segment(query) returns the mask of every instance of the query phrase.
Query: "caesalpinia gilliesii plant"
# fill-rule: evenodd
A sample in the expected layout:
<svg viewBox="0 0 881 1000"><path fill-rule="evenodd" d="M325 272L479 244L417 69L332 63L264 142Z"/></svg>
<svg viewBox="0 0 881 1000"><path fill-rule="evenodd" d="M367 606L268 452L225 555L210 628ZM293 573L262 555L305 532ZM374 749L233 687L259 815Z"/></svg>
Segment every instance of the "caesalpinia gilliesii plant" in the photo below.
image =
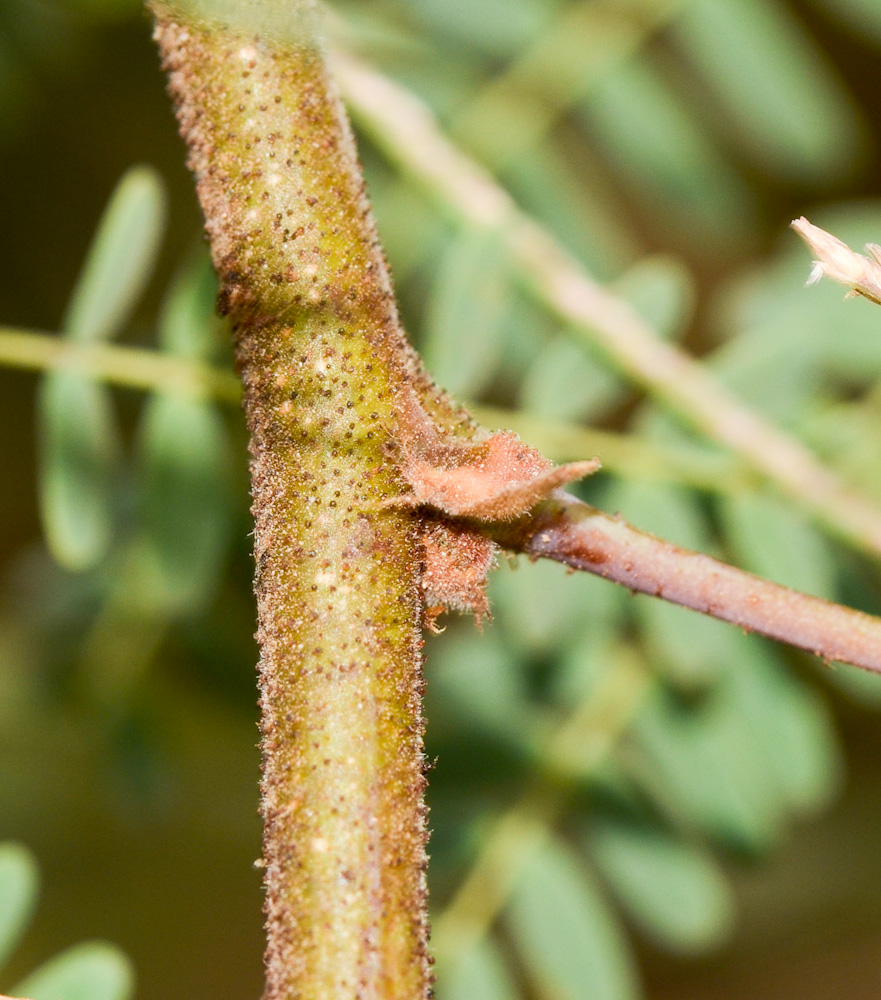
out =
<svg viewBox="0 0 881 1000"><path fill-rule="evenodd" d="M403 335L347 121L317 42L312 4L272 2L226 13L155 1L156 36L197 187L221 288L220 307L232 320L251 443L262 727L267 1000L426 997L431 982L427 920L421 650L423 629L449 608L486 616L485 580L499 548L555 559L788 641L829 658L881 668L881 622L793 592L648 536L566 494L561 487L598 469L596 458L556 467L510 432L489 433L433 384Z"/></svg>

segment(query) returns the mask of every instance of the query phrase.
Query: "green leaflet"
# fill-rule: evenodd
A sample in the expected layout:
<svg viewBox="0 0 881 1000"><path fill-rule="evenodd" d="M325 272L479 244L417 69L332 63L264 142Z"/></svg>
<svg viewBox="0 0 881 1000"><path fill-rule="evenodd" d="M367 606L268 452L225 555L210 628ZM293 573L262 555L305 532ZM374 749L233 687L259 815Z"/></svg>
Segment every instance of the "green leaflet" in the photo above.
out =
<svg viewBox="0 0 881 1000"><path fill-rule="evenodd" d="M683 332L691 320L696 300L696 290L693 277L686 266L676 257L659 254L642 258L617 278L611 287L614 292L629 302L644 320L664 339L677 339Z"/></svg>
<svg viewBox="0 0 881 1000"><path fill-rule="evenodd" d="M447 244L448 235L442 219L432 204L410 183L403 179L383 175L382 170L376 169L371 186L371 199L380 227L383 244L389 257L394 263L394 274L396 283L406 288L409 280L421 272L433 274L438 260Z"/></svg>
<svg viewBox="0 0 881 1000"><path fill-rule="evenodd" d="M682 487L651 483L616 483L605 504L606 508L619 511L626 520L635 526L679 545L706 552L712 549L712 539L707 521L700 504L690 491Z"/></svg>
<svg viewBox="0 0 881 1000"><path fill-rule="evenodd" d="M823 347L812 334L812 327L799 322L799 314L792 314L777 321L750 328L725 345L711 357L710 364L718 376L745 401L776 422L791 426L797 423L820 390L822 371L820 363ZM813 289L802 292L807 296ZM809 311L800 306L805 315Z"/></svg>
<svg viewBox="0 0 881 1000"><path fill-rule="evenodd" d="M605 608L596 607L596 601L591 610L590 621L579 637L560 650L552 690L556 702L564 714L570 713L579 702L593 697L610 670L614 669L615 658L618 651L616 647L623 617L622 602L617 598L622 592L620 588L608 589L612 599Z"/></svg>
<svg viewBox="0 0 881 1000"><path fill-rule="evenodd" d="M38 393L39 443L39 500L44 529L50 550L59 563L70 570L84 570L95 566L106 553L111 539L113 515L112 501L120 454L115 419L109 389L74 371L56 371L45 377Z"/></svg>
<svg viewBox="0 0 881 1000"><path fill-rule="evenodd" d="M111 541L113 496L119 463L118 433L108 388L77 372L59 370L44 376L38 398L40 507L48 545L56 559L68 569L79 571L94 567L104 556ZM63 336L79 342L108 340L120 330L148 281L157 254L164 220L164 191L158 175L148 166L129 169L116 188L100 222L63 320Z"/></svg>
<svg viewBox="0 0 881 1000"><path fill-rule="evenodd" d="M836 465L846 480L868 495L881 496L881 464L876 462L878 441L881 436L881 412L871 394L868 399L828 406L813 415L803 428L806 437L817 452L823 455L834 456Z"/></svg>
<svg viewBox="0 0 881 1000"><path fill-rule="evenodd" d="M93 942L72 947L43 965L15 987L14 994L34 1000L127 1000L133 994L134 976L130 962L116 947L105 943Z"/></svg>
<svg viewBox="0 0 881 1000"><path fill-rule="evenodd" d="M623 394L625 387L621 379L590 355L583 344L575 342L569 334L559 334L545 344L528 370L521 386L520 407L526 411L560 420L589 421L609 409Z"/></svg>
<svg viewBox="0 0 881 1000"><path fill-rule="evenodd" d="M798 181L832 180L849 170L863 148L862 124L851 100L800 23L776 0L695 0L685 5L672 30L675 43L690 58L723 105L736 130L733 140L737 146L745 145L759 163Z"/></svg>
<svg viewBox="0 0 881 1000"><path fill-rule="evenodd" d="M731 689L721 681L694 707L663 691L656 692L632 725L632 738L640 753L640 763L633 765L644 788L678 824L704 832L718 841L752 853L766 850L778 841L784 817L784 805L779 794L775 771L752 734L747 732Z"/></svg>
<svg viewBox="0 0 881 1000"><path fill-rule="evenodd" d="M506 922L519 949L530 980L534 984L536 995L544 1000L632 1000L640 995L636 974L627 945L615 918L587 871L560 840L549 840L533 855L525 866L506 912Z"/></svg>
<svg viewBox="0 0 881 1000"><path fill-rule="evenodd" d="M215 305L217 293L217 280L207 252L200 247L199 252L186 262L165 297L159 321L159 342L162 350L181 358L208 361L216 352L218 341L218 320L215 314Z"/></svg>
<svg viewBox="0 0 881 1000"><path fill-rule="evenodd" d="M545 344L526 374L521 387L521 407L528 411L559 420L594 420L620 401L628 390L622 379L606 364L595 358L583 338L571 331L554 337ZM659 256L645 258L624 272L612 285L613 290L627 300L662 337L672 337L681 333L691 316L695 293L689 272L674 258Z"/></svg>
<svg viewBox="0 0 881 1000"><path fill-rule="evenodd" d="M644 757L636 772L650 795L656 796L666 812L687 829L695 828L736 847L761 852L776 843L788 811L812 812L828 804L840 784L840 759L836 739L822 701L807 688L787 675L763 640L733 633L734 638L722 652L726 670L713 689L700 699L690 704L659 690L633 724L633 738Z"/></svg>
<svg viewBox="0 0 881 1000"><path fill-rule="evenodd" d="M423 24L432 34L443 34L454 44L464 42L494 55L504 55L515 51L525 44L541 27L555 3L541 0L484 0L478 6L466 0L420 0L419 4L408 5L408 13Z"/></svg>
<svg viewBox="0 0 881 1000"><path fill-rule="evenodd" d="M142 489L141 499L144 523L153 556L156 594L161 605L172 615L185 615L203 607L214 593L229 538L231 492L229 447L223 423L213 404L183 396L157 393L146 403L139 432L138 455Z"/></svg>
<svg viewBox="0 0 881 1000"><path fill-rule="evenodd" d="M510 291L505 253L500 235L495 231L470 229L461 230L450 244L442 260L427 308L422 341L425 364L437 382L455 395L475 397L492 378L502 351L504 322L509 309Z"/></svg>
<svg viewBox="0 0 881 1000"><path fill-rule="evenodd" d="M730 167L696 120L686 111L663 77L642 55L639 60L631 59L598 78L582 105L584 122L606 156L612 161L617 177L628 184L632 196L681 236L696 239L708 249L723 230L727 241L735 241L742 236L754 213L751 191Z"/></svg>
<svg viewBox="0 0 881 1000"><path fill-rule="evenodd" d="M881 707L881 678L876 674L847 665L833 664L830 670L824 670L824 679L833 686L843 691L855 702L866 707L876 708Z"/></svg>
<svg viewBox="0 0 881 1000"><path fill-rule="evenodd" d="M726 539L736 564L752 572L780 583L829 600L836 600L836 569L832 552L823 537L810 524L804 516L792 509L792 505L771 497L756 495L739 495L720 499L719 509Z"/></svg>
<svg viewBox="0 0 881 1000"><path fill-rule="evenodd" d="M828 13L839 18L862 40L869 38L873 39L876 43L881 44L881 8L875 0L814 0L815 4L823 9Z"/></svg>
<svg viewBox="0 0 881 1000"><path fill-rule="evenodd" d="M6 842L0 845L0 968L6 963L17 945L29 922L36 905L39 886L39 877L36 862L31 852L17 843Z"/></svg>
<svg viewBox="0 0 881 1000"><path fill-rule="evenodd" d="M840 789L843 763L830 713L819 694L791 674L783 665L773 646L761 639L735 634L732 646L735 652L726 680L726 690L731 700L732 712L737 713L746 736L753 741L763 757L768 774L776 785L781 801L795 814L813 814L828 806Z"/></svg>
<svg viewBox="0 0 881 1000"><path fill-rule="evenodd" d="M456 720L458 725L472 725L482 733L508 743L513 740L519 744L530 738L534 711L529 699L519 662L513 661L510 649L503 645L497 629L489 628L481 634L472 629L467 630L457 629L431 647L431 679L430 696L440 710Z"/></svg>
<svg viewBox="0 0 881 1000"><path fill-rule="evenodd" d="M658 827L598 818L585 828L584 842L601 872L629 914L654 941L669 950L688 954L705 950L721 943L731 931L734 919L734 899L720 867L707 852Z"/></svg>
<svg viewBox="0 0 881 1000"><path fill-rule="evenodd" d="M513 647L534 655L552 654L576 638L598 618L615 615L623 596L613 584L588 574L572 574L559 564L544 560L531 564L521 558L512 568L503 565L492 577L490 593L493 611L506 638Z"/></svg>
<svg viewBox="0 0 881 1000"><path fill-rule="evenodd" d="M231 455L225 427L215 404L210 400L172 393L155 393L148 399L141 417L137 446L143 520L149 547L150 577L156 600L172 616L186 615L205 606L215 591L229 538L231 494ZM218 322L214 312L217 279L203 250L186 262L165 298L159 326L160 344L166 352L181 358L207 362L216 351Z"/></svg>
<svg viewBox="0 0 881 1000"><path fill-rule="evenodd" d="M93 942L72 947L44 964L12 989L13 994L35 1000L128 1000L132 992L134 977L130 962L116 947L105 943ZM36 863L30 852L20 845L8 842L0 845L0 966L6 962L25 929L35 908L39 877Z"/></svg>
<svg viewBox="0 0 881 1000"><path fill-rule="evenodd" d="M65 335L79 341L99 341L109 339L119 331L144 289L152 271L164 228L165 206L164 188L158 174L149 166L132 167L118 184L103 215L65 314L62 326Z"/></svg>
<svg viewBox="0 0 881 1000"><path fill-rule="evenodd" d="M505 963L497 948L490 941L484 940L469 950L461 962L453 963L447 971L440 969L436 990L437 1000L516 1000L521 995L514 985Z"/></svg>

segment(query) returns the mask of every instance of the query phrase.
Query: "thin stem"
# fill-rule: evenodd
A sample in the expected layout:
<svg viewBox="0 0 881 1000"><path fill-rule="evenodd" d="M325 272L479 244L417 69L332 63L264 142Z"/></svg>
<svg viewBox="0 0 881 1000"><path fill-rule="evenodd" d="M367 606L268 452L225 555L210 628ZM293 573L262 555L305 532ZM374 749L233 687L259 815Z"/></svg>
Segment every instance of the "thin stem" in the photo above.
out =
<svg viewBox="0 0 881 1000"><path fill-rule="evenodd" d="M744 468L743 464L720 454L703 453L693 448L657 444L630 434L602 431L525 412L478 406L470 408L475 418L487 426L509 427L557 462L571 461L593 453L602 456L604 469L621 475L687 485L707 492L730 495L757 489L757 477ZM177 391L209 396L221 402L241 405L241 385L235 375L222 369L150 349L67 341L58 335L26 330L0 328L0 365L36 371L74 368L115 386L144 391Z"/></svg>
<svg viewBox="0 0 881 1000"><path fill-rule="evenodd" d="M331 62L351 109L392 161L415 179L456 216L472 225L502 231L512 260L529 288L545 306L598 347L620 370L711 439L730 448L750 466L837 535L876 556L881 556L881 510L846 486L801 443L747 408L700 363L660 339L632 307L601 287L548 231L525 215L482 168L459 151L443 136L428 108L401 87L349 55L336 52Z"/></svg>
<svg viewBox="0 0 881 1000"><path fill-rule="evenodd" d="M803 649L827 661L840 661L881 673L881 619L789 589L695 552L684 549L639 530L562 492L520 522L492 526L491 534L502 546L538 558L550 558L574 569L587 571L617 582L636 592L659 597Z"/></svg>
<svg viewBox="0 0 881 1000"><path fill-rule="evenodd" d="M29 370L74 369L123 387L142 390L161 390L184 392L215 397L220 400L239 403L241 399L241 388L237 378L231 373L196 362L151 350L98 343L72 342L58 336L34 331L5 328L0 328L0 364Z"/></svg>
<svg viewBox="0 0 881 1000"><path fill-rule="evenodd" d="M507 901L523 866L546 838L564 811L572 781L592 773L608 756L628 728L651 686L651 674L631 651L621 646L610 654L611 667L605 678L572 712L546 742L540 757L542 774L550 770L563 780L549 782L536 779L516 804L499 817L482 842L481 851L449 905L434 922L432 941L439 965L443 968L461 960L486 934Z"/></svg>

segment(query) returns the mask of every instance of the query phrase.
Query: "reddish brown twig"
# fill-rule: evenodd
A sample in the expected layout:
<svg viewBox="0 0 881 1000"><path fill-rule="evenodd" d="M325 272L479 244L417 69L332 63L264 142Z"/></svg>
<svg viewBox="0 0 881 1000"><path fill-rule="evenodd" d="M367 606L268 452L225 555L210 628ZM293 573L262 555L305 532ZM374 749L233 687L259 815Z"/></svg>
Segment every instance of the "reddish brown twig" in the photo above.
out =
<svg viewBox="0 0 881 1000"><path fill-rule="evenodd" d="M494 524L491 529L494 540L509 550L558 561L576 570L585 570L624 585L633 591L659 597L800 648L828 661L839 661L881 673L881 619L785 587L652 536L561 491L525 518L509 524Z"/></svg>

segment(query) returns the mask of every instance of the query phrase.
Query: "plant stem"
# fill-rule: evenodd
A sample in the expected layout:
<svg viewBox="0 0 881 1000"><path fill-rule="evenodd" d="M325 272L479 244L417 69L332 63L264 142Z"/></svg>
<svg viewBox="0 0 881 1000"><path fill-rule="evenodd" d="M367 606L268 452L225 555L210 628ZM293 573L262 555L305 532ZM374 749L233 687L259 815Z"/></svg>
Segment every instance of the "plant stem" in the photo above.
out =
<svg viewBox="0 0 881 1000"><path fill-rule="evenodd" d="M557 462L572 461L588 454L602 455L604 471L640 479L683 484L706 492L730 495L755 491L760 479L735 459L684 445L659 444L633 434L599 430L522 411L476 406L470 409L476 419L486 426L508 427ZM155 350L110 344L71 342L58 335L22 329L0 328L0 365L35 371L74 369L118 387L136 390L191 393L232 404L241 404L241 385L238 377L224 369Z"/></svg>
<svg viewBox="0 0 881 1000"><path fill-rule="evenodd" d="M728 580L739 580L751 594L758 584L767 589L776 586L703 556L659 542L665 548L662 562L646 540L651 537L595 509L590 530L601 534L604 524L612 533L602 535L605 544L625 536L652 556L653 573L661 574L662 566L681 582L675 586L657 576L639 587L620 565L603 566L602 574L632 587L721 618L806 649L824 657L853 663L850 656L875 657L869 635L881 637L875 619L853 611L786 590L786 603L781 604L780 595L751 604L749 621L742 610L728 608L731 586L711 594L705 571L708 567L714 581L722 571ZM690 455L684 450L650 444L635 437L588 429L512 411L475 408L474 415L485 424L510 427L561 462L592 453L602 454L607 469L636 477L650 477L728 495L737 491L755 489L755 484L742 467L725 460L711 461L714 456ZM72 367L125 387L149 390L175 388L209 394L226 401L239 401L241 393L236 378L221 370L143 349L106 345L69 344L57 336L0 328L0 362L38 370ZM820 635L792 638L799 622L819 611L823 614L815 621ZM767 612L785 617L785 606L798 607L800 615L789 620L789 630L785 635L774 621L766 621ZM854 626L854 647L842 645L840 638ZM637 564L633 549L620 548L621 559ZM822 623L832 618L834 631L826 635ZM682 588L681 581L693 573L693 587ZM531 552L555 558L556 554ZM574 568L591 569L586 564Z"/></svg>
<svg viewBox="0 0 881 1000"><path fill-rule="evenodd" d="M154 350L91 342L75 342L59 336L28 330L0 328L0 364L38 371L65 369L74 369L119 386L133 389L175 391L211 396L224 401L240 402L242 388L234 374L195 361L163 354Z"/></svg>
<svg viewBox="0 0 881 1000"><path fill-rule="evenodd" d="M881 619L781 586L703 555L682 548L641 531L560 491L556 496L518 522L492 525L492 536L504 547L538 558L550 558L574 569L588 571L620 583L634 591L662 598L800 648L828 661L840 661L881 673Z"/></svg>
<svg viewBox="0 0 881 1000"><path fill-rule="evenodd" d="M225 308L233 319L237 360L245 387L244 406L251 439L263 748L262 802L266 899L266 1000L420 1000L429 986L425 893L425 821L421 702L421 603L416 519L404 509L383 504L403 490L391 453L396 393L420 377L404 344L345 117L315 45L310 38L281 39L174 14L156 3L156 34L199 193Z"/></svg>
<svg viewBox="0 0 881 1000"><path fill-rule="evenodd" d="M490 538L511 549L564 562L802 646L825 657L881 669L881 622L784 589L650 537L559 492L515 521L501 522L593 465L557 469L509 433L483 437L468 416L433 387L403 336L344 112L312 36L302 31L307 0L265 0L244 12L261 23L240 26L187 14L155 0L156 35L193 171L221 288L220 305L231 317L251 442L263 762L262 799L267 935L265 1000L423 1000L428 993L421 628L428 577L449 606L481 608L483 574L492 561ZM593 284L541 229L517 213L509 199L440 140L430 122L384 83L351 68L366 106L384 122L381 101L390 94L401 149L477 224L505 227L513 256L560 314L596 329L619 364L795 495L833 522L881 553L881 515L843 496L835 480L790 440L723 395L701 367L655 339L623 305ZM563 760L572 730L552 751Z"/></svg>
<svg viewBox="0 0 881 1000"><path fill-rule="evenodd" d="M485 170L454 147L442 134L428 108L402 88L349 54L334 53L331 64L351 109L390 159L439 199L443 206L470 225L502 231L513 263L534 295L569 326L590 340L621 371L711 439L730 448L750 466L837 535L877 557L881 555L881 510L846 486L801 443L746 407L701 364L659 338L634 309L601 287L548 231L521 212Z"/></svg>

